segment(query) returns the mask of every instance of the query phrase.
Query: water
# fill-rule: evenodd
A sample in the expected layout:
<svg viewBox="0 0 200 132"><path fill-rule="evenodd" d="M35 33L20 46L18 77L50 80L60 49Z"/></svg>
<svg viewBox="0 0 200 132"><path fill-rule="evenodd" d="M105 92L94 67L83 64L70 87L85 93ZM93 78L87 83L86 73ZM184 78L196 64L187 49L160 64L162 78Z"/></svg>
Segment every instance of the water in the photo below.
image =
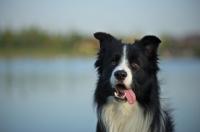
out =
<svg viewBox="0 0 200 132"><path fill-rule="evenodd" d="M78 132L85 131L90 132L95 131L97 118L96 117L95 110L92 105L92 101L96 80L96 74L93 66L94 58L77 58L71 59L67 58L49 59L42 59L22 58L20 59L0 59L0 131L3 132L60 132ZM164 98L169 98L168 104L174 109L173 113L175 120L177 132L196 132L200 131L199 127L200 125L200 116L199 112L200 106L199 102L200 98L199 94L200 92L200 60L165 60L160 62L160 66L162 70L159 74L159 80L161 80L163 95Z"/></svg>

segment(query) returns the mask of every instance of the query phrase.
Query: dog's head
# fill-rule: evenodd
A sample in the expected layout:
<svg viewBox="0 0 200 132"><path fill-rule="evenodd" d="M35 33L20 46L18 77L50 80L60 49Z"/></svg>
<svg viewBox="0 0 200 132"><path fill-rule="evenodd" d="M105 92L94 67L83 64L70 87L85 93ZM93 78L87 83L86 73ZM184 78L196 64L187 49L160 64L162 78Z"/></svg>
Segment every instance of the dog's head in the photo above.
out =
<svg viewBox="0 0 200 132"><path fill-rule="evenodd" d="M99 77L99 82L98 93L99 98L105 98L105 96L113 96L118 101L128 101L129 104L133 104L136 100L140 102L147 101L150 97L150 93L154 91L150 86L155 84L151 80L156 80L156 74L159 69L157 63L158 58L157 57L157 49L161 41L155 36L146 36L132 44L125 44L115 38L111 35L106 33L98 32L94 34L95 38L99 40L100 43L100 47L95 64L95 66L97 69Z"/></svg>

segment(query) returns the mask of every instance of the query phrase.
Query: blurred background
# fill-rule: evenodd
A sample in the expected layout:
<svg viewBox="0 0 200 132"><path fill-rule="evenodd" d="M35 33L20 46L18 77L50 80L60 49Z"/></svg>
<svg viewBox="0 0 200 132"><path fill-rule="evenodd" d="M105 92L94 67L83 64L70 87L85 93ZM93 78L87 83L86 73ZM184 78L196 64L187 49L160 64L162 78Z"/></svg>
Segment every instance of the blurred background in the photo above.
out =
<svg viewBox="0 0 200 132"><path fill-rule="evenodd" d="M173 110L173 114L175 122L175 128L177 132L200 132L200 116L199 112L200 106L199 100L200 84L200 0L175 0L161 1L157 0L147 1L135 1L131 0L121 1L109 1L103 0L99 1L85 0L87 1L53 0L49 1L45 0L41 1L37 0L32 1L22 0L1 0L0 3L0 132L65 132L75 132L84 131L91 132L95 130L97 120L95 110L93 106L93 94L96 82L96 72L93 65L95 61L95 55L99 47L98 41L93 38L93 33L100 31L106 32L111 34L124 42L131 43L136 39L140 39L145 35L157 35L162 41L159 50L161 70L158 75L161 84L162 94L162 98L167 99L167 103Z"/></svg>

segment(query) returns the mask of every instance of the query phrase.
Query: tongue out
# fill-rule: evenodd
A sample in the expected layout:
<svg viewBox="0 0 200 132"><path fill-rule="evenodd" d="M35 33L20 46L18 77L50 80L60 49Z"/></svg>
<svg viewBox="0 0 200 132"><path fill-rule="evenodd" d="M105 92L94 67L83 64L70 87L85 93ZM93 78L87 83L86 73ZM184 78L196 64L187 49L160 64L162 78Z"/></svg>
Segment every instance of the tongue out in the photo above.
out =
<svg viewBox="0 0 200 132"><path fill-rule="evenodd" d="M135 93L130 89L118 89L121 93L125 94L126 92L126 98L129 104L131 104L135 103L136 99Z"/></svg>

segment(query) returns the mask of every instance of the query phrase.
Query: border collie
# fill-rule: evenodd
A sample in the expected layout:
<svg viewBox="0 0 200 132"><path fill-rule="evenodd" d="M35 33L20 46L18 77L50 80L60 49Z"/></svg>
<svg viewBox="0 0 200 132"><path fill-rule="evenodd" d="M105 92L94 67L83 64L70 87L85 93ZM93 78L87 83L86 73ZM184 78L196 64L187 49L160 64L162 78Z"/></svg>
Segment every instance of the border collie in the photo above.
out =
<svg viewBox="0 0 200 132"><path fill-rule="evenodd" d="M170 110L165 110L161 104L160 93L160 89L157 77L157 74L159 70L158 64L157 49L160 43L161 43L160 39L155 36L146 36L141 39L136 41L132 44L125 44L115 38L111 35L106 33L100 32L94 34L95 38L99 40L100 46L99 52L97 54L97 59L95 63L95 68L97 68L98 76L97 86L94 95L94 103L97 108L97 113L98 119L96 131L99 132L173 132L174 128L173 121L170 115Z"/></svg>

